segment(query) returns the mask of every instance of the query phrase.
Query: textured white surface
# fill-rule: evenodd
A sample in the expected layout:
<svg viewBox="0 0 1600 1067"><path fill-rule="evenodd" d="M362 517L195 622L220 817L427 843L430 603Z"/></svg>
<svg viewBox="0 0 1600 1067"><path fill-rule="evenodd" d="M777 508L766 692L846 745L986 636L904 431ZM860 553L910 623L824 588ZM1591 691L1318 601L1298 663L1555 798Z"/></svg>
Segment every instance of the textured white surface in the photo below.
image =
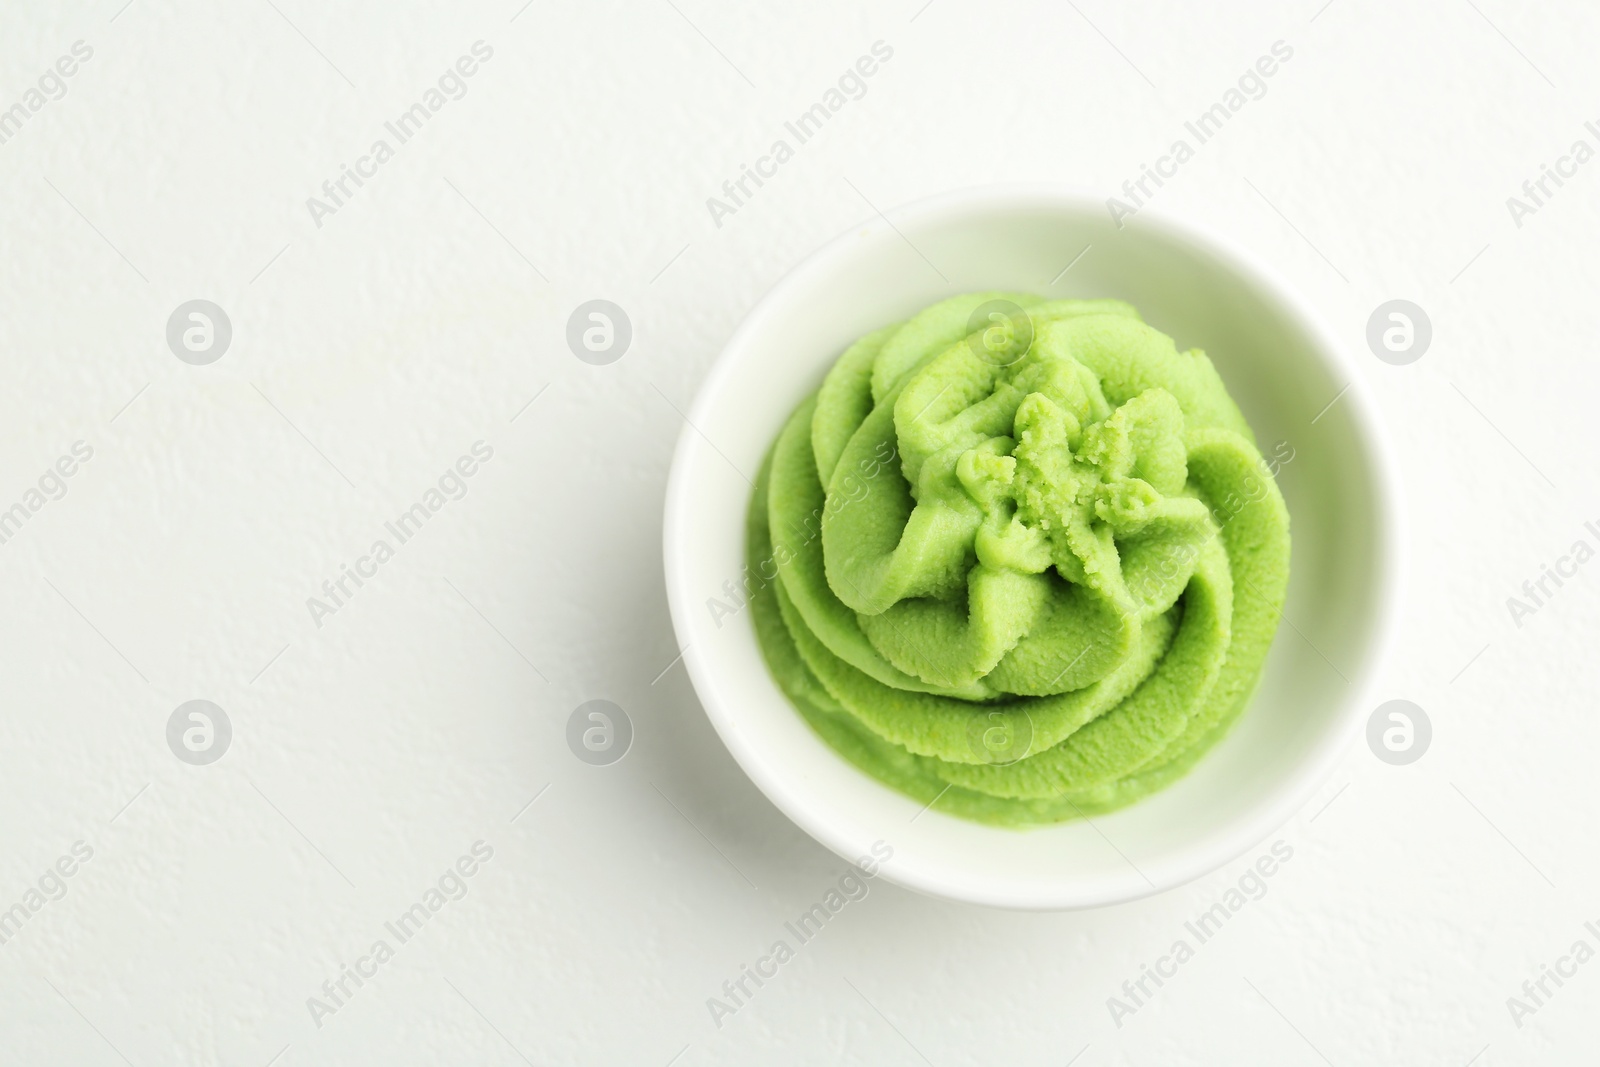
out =
<svg viewBox="0 0 1600 1067"><path fill-rule="evenodd" d="M94 855L0 947L0 1062L8 1064L673 1063L1196 1064L1553 1064L1590 1062L1600 966L1586 964L1518 1028L1505 1002L1600 920L1595 818L1597 575L1587 565L1519 629L1504 602L1600 520L1600 475L1592 461L1598 168L1587 165L1518 229L1504 201L1589 131L1600 15L1577 3L1521 7L1500 0L1208 5L1169 3L803 5L472 3L434 11L245 0L216 5L110 0L92 5L6 6L0 21L0 109L82 39L94 55L0 150L0 508L10 507L79 439L94 456L0 548L0 909L11 907L80 839ZM1432 749L1405 768L1354 750L1323 796L1280 832L1294 857L1137 1013L1114 1024L1106 1002L1239 880L1250 861L1146 902L1084 914L1011 914L940 903L877 882L719 1029L705 1006L835 882L843 865L777 814L730 761L676 665L658 558L662 489L681 410L733 325L788 265L874 210L956 187L1014 178L1114 189L1156 157L1278 39L1295 55L1158 196L1236 237L1299 285L1358 354L1372 308L1404 296L1432 315L1433 349L1413 366L1361 362L1390 424L1410 505L1410 597L1387 685L1432 716ZM894 59L746 205L716 228L704 203L880 39ZM495 50L467 86L319 229L304 204L480 39ZM320 629L305 606L480 439L494 459ZM636 728L629 755L605 768L580 763L564 742L572 709L599 697L624 707ZM596 296L626 308L635 338L620 362L590 367L566 349L567 315ZM167 316L196 297L225 308L235 336L220 361L191 367L166 348ZM225 708L235 735L220 761L191 767L167 748L167 717L196 697ZM494 855L407 944L385 929L481 839ZM318 1026L306 1001L383 937L395 955Z"/></svg>

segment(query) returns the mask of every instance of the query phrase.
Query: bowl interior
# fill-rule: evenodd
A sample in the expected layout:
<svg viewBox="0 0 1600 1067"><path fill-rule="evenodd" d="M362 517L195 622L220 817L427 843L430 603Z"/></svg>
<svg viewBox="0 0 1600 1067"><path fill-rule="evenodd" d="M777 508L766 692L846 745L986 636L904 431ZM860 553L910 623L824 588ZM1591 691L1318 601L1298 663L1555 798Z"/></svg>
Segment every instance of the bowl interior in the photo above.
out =
<svg viewBox="0 0 1600 1067"><path fill-rule="evenodd" d="M1130 899L1198 877L1251 847L1297 809L1324 778L1357 727L1391 605L1392 516L1386 469L1359 384L1327 407L1354 376L1323 334L1279 285L1215 240L1145 212L1115 228L1100 202L1046 189L959 193L894 213L838 238L781 282L739 328L699 393L675 459L667 509L666 566L674 620L693 682L719 734L758 786L799 825L847 859L863 855L880 839L895 849L882 874L898 883L937 895L1012 907L1079 907ZM1291 514L1294 562L1286 610L1259 691L1233 730L1184 780L1128 808L1084 823L1020 832L989 828L930 811L854 769L813 734L768 676L747 614L715 617L707 602L742 579L744 518L754 474L785 419L853 339L954 293L988 288L1129 300L1158 329L1209 354L1253 427L1264 455L1286 459L1277 475Z"/></svg>

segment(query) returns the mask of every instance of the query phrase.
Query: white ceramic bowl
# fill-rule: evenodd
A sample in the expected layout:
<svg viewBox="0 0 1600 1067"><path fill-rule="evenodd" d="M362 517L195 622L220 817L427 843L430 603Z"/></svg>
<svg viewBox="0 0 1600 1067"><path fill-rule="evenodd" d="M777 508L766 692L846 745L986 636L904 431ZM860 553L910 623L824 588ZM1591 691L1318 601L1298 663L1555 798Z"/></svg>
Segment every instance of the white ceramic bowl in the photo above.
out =
<svg viewBox="0 0 1600 1067"><path fill-rule="evenodd" d="M1398 519L1392 475L1372 407L1351 363L1298 297L1264 269L1217 238L1146 209L1116 228L1102 201L1062 189L1003 186L939 196L861 225L819 250L773 288L740 325L702 386L676 448L665 509L665 571L672 616L690 677L717 732L753 782L792 820L841 857L856 859L881 840L894 849L882 876L932 895L1013 908L1074 908L1117 903L1170 888L1216 869L1262 840L1313 797L1377 703L1368 691L1397 606ZM747 612L716 618L707 603L744 575L745 514L754 474L785 420L853 339L955 293L986 289L1125 299L1182 348L1201 347L1211 356L1267 453L1286 440L1294 455L1278 474L1293 523L1292 575L1285 613L1258 692L1232 731L1180 782L1121 811L1028 832L991 828L932 811L855 769L814 734L770 679Z"/></svg>

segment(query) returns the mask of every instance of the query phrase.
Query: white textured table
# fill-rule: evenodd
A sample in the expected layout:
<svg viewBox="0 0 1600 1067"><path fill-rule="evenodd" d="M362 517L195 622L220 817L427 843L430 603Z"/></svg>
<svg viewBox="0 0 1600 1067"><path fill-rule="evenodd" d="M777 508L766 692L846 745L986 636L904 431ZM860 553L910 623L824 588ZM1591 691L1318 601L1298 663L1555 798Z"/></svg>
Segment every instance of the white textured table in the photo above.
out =
<svg viewBox="0 0 1600 1067"><path fill-rule="evenodd" d="M0 22L0 535L0 1004L0 1062L7 1064L989 1064L1572 1064L1593 1062L1600 940L1596 705L1600 490L1595 454L1596 219L1600 15L1586 5L1470 0L1211 5L892 3L865 10L836 5L470 3L435 13L278 0L104 2L7 8ZM1408 608L1385 688L1427 711L1432 746L1404 767L1355 749L1315 803L1250 855L1181 891L1090 914L1016 915L936 902L876 881L725 1018L707 1009L844 870L756 792L717 740L685 679L664 603L658 533L669 454L698 381L742 314L800 256L880 209L949 188L1012 179L1118 189L1150 164L1172 175L1144 192L1237 237L1309 295L1359 358L1393 433L1410 508ZM1398 297L1426 310L1434 336L1420 361L1391 366L1365 352L1368 315ZM591 766L568 748L568 717L591 699L623 708L634 735L622 761ZM569 315L593 298L624 308L632 336L620 360L580 361L565 341ZM1247 872L1278 839L1292 856L1258 885ZM1188 925L1221 901L1226 915L1202 941ZM1238 81L1281 40L1271 79ZM880 42L870 77L839 79ZM1546 564L1568 575L1528 599ZM1206 140L1186 127L1221 102Z"/></svg>

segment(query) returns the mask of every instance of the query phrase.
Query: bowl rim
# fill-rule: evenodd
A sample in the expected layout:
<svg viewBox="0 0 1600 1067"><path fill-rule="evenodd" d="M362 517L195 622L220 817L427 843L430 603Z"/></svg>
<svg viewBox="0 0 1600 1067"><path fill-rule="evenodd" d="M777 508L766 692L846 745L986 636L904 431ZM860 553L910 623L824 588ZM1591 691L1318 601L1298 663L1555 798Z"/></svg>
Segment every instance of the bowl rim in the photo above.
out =
<svg viewBox="0 0 1600 1067"><path fill-rule="evenodd" d="M1186 862L1170 863L1127 891L1073 892L1069 881L983 891L944 882L922 869L891 861L879 867L880 877L935 898L1020 910L1076 910L1128 902L1177 888L1227 865L1279 829L1323 787L1354 742L1388 660L1404 595L1404 570L1399 563L1405 523L1395 458L1370 390L1353 359L1299 292L1255 255L1195 219L1146 205L1124 224L1179 240L1256 288L1309 340L1309 350L1336 379L1343 378L1356 443L1361 447L1371 476L1375 514L1374 573L1377 601L1363 646L1363 660L1337 704L1337 713L1285 781L1216 830L1209 848L1190 850ZM763 757L737 726L737 714L725 704L712 668L690 636L692 596L682 562L684 538L692 536L692 514L687 512L688 465L700 458L698 426L750 340L803 283L847 260L863 234L897 228L896 222L922 224L956 220L965 215L1028 206L1085 214L1106 211L1105 199L1082 187L1051 183L1005 183L966 187L915 200L853 225L804 257L755 302L725 343L700 384L677 439L668 477L663 522L663 558L670 616L692 686L711 724L745 774L781 812L813 838L847 861L860 852L860 843L821 815L798 788L769 776Z"/></svg>

